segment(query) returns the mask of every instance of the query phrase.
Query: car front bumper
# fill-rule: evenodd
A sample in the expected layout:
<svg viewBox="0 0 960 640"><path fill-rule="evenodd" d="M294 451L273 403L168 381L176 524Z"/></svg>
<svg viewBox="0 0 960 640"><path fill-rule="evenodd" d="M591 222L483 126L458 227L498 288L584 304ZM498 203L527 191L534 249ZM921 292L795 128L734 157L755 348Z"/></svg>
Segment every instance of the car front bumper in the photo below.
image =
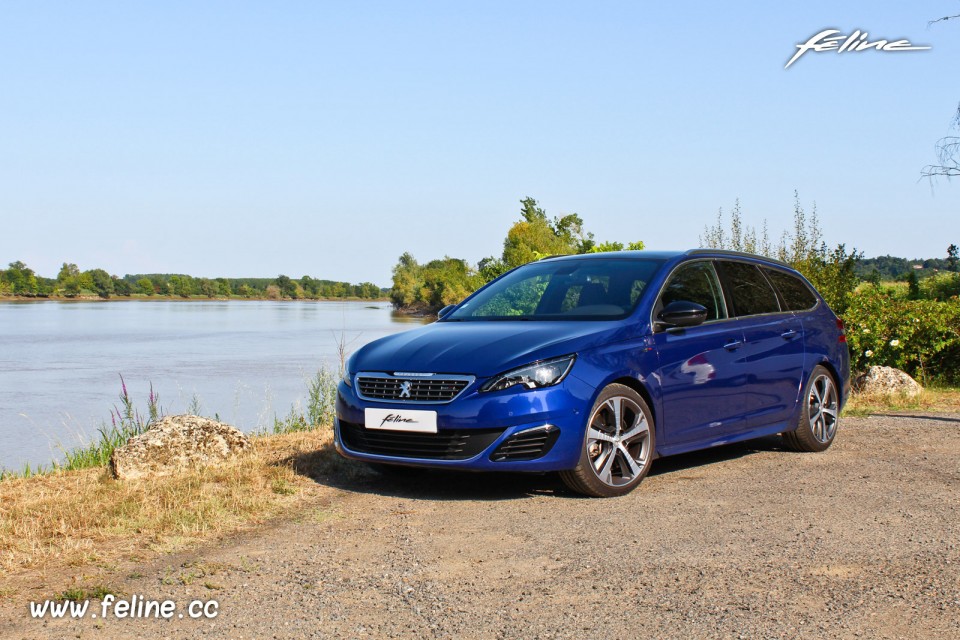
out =
<svg viewBox="0 0 960 640"><path fill-rule="evenodd" d="M365 400L358 397L354 388L341 382L338 388L335 426L335 445L338 452L348 458L371 462L426 467L485 471L542 472L573 469L578 463L583 443L585 423L596 389L573 376L568 376L563 382L553 387L531 390L512 388L497 392L479 393L477 382L451 402L442 404L423 404L411 402L390 403ZM365 408L429 411L437 411L437 434L418 434L411 436L389 432L396 438L386 438L382 430L369 430L364 427ZM528 437L535 440L536 432L545 428L551 433L552 444L544 454L533 459L504 459L502 445L519 442ZM434 453L421 455L409 451L438 450L434 442L472 442L471 446L462 449L467 457L445 458ZM382 444L388 439L400 452L384 455L385 446L367 446L367 436ZM397 441L418 443L418 447L397 446Z"/></svg>

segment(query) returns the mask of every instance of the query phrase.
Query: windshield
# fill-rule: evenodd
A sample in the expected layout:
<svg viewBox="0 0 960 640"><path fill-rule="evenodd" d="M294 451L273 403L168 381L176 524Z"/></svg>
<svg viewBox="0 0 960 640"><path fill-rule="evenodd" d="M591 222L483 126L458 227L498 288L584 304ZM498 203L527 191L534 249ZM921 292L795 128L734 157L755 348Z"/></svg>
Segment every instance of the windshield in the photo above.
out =
<svg viewBox="0 0 960 640"><path fill-rule="evenodd" d="M651 277L662 264L662 260L594 258L571 260L546 260L528 264L509 273L493 283L445 317L443 321L514 320L607 320L624 318L633 310Z"/></svg>

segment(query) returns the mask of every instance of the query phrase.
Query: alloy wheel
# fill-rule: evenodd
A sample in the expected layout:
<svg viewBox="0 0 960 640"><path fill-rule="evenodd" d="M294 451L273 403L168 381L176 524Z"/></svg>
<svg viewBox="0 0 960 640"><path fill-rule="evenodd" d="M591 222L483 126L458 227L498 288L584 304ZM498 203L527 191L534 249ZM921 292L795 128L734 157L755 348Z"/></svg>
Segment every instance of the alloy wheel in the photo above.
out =
<svg viewBox="0 0 960 640"><path fill-rule="evenodd" d="M809 411L808 411L810 430L816 440L821 443L829 443L833 438L837 429L838 415L838 397L835 385L829 375L821 374L816 378L811 386L808 401Z"/></svg>
<svg viewBox="0 0 960 640"><path fill-rule="evenodd" d="M606 485L613 487L623 486L632 482L643 473L650 455L650 426L644 413L638 404L628 397L620 396L613 396L598 406L590 420L585 444L590 463L597 478Z"/></svg>

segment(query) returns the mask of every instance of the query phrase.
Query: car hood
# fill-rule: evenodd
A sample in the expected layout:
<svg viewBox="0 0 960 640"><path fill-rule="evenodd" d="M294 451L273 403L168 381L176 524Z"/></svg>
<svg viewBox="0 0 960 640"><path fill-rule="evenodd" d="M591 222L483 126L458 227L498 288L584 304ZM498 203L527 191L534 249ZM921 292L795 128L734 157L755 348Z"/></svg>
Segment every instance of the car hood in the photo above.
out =
<svg viewBox="0 0 960 640"><path fill-rule="evenodd" d="M467 322L436 322L424 327L385 337L370 343L359 350L353 359L351 369L353 373L361 371L392 372L399 371L467 374L486 377L541 359L564 355L628 338L629 328L623 321L471 321Z"/></svg>

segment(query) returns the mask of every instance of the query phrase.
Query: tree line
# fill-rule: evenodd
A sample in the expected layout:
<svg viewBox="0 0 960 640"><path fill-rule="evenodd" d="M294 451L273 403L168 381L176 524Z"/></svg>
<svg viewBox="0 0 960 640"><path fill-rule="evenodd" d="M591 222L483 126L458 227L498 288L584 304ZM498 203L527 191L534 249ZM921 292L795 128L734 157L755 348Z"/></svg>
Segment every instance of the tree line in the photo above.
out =
<svg viewBox="0 0 960 640"><path fill-rule="evenodd" d="M583 219L576 213L550 219L534 198L528 197L521 201L520 219L510 227L504 240L500 256L489 256L472 265L465 260L448 256L421 264L408 252L403 253L394 269L390 297L396 309L409 313L433 314L445 305L457 303L481 286L513 268L550 255L644 249L644 242L638 241L625 244L615 241L597 243L593 234L585 230Z"/></svg>
<svg viewBox="0 0 960 640"><path fill-rule="evenodd" d="M71 298L96 296L105 299L116 297L236 298L257 299L385 299L390 291L368 282L356 284L315 278L306 275L297 280L281 274L275 278L209 278L178 274L128 274L122 277L111 275L103 269L80 270L76 264L64 262L55 279L38 275L22 261L9 262L8 269L0 269L0 295L45 298Z"/></svg>

